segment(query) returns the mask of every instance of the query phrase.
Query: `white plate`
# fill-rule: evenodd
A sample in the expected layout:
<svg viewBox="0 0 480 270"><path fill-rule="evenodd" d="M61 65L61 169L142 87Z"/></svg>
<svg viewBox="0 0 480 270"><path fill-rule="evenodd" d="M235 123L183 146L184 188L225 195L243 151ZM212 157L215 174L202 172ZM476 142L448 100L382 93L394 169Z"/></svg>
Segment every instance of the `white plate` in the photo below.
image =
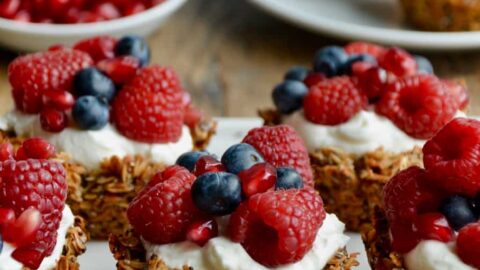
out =
<svg viewBox="0 0 480 270"><path fill-rule="evenodd" d="M348 40L362 40L400 46L413 49L436 50L475 49L480 47L480 32L427 32L417 31L407 28L402 18L401 10L398 4L399 0L249 0L254 4L271 13L292 23L319 33L322 33Z"/></svg>
<svg viewBox="0 0 480 270"><path fill-rule="evenodd" d="M231 145L240 142L246 134L246 132L252 128L262 126L262 121L257 118L219 118L218 135L215 136L210 144L209 151L218 155L219 156ZM93 241L87 245L87 253L80 257L80 261L81 269L98 270L115 270L115 262L109 250L107 242ZM346 248L351 252L360 252L360 267L355 268L359 270L369 270L370 268L367 261L363 244L359 234L355 233L349 233L351 239Z"/></svg>
<svg viewBox="0 0 480 270"><path fill-rule="evenodd" d="M53 44L58 44L71 45L77 41L88 37L102 35L110 35L118 37L130 34L136 34L142 36L146 36L152 33L156 29L174 12L184 4L187 0L168 0L163 3L158 5L138 14L113 20L101 22L80 24L45 24L21 23L6 19L0 18L0 45L15 51L37 51L44 50Z"/></svg>

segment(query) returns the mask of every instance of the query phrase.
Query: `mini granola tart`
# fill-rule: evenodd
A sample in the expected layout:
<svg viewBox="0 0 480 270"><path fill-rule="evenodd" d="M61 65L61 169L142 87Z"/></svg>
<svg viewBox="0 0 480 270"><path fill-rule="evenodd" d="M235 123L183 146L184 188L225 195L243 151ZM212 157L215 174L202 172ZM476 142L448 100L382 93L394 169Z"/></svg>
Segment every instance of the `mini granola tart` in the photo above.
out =
<svg viewBox="0 0 480 270"><path fill-rule="evenodd" d="M0 140L20 143L26 138L41 137L53 144L60 153L57 158L67 170L68 196L67 201L73 212L85 218L90 237L97 239L107 239L110 232L121 233L129 226L125 214L128 204L156 171L173 164L182 153L196 149L204 149L215 132L216 123L192 105L190 95L184 91L176 74L172 69L155 65L147 66L150 56L148 44L141 38L134 36L127 36L118 40L112 37L102 36L81 41L72 48L55 46L47 51L20 56L9 65L8 73L16 108L0 118Z"/></svg>
<svg viewBox="0 0 480 270"><path fill-rule="evenodd" d="M310 270L333 269L351 269L358 265L355 254L349 255L344 247L350 238L344 234L345 225L333 214L325 212L322 199L313 186L307 151L300 137L288 126L264 127L251 130L241 143L229 147L219 160L214 156L204 152L188 152L181 156L176 164L153 176L148 185L138 193L128 207L127 215L132 228L123 234L110 236L110 248L117 262L117 269L146 269L153 270L184 269L207 270L238 270L295 269Z"/></svg>
<svg viewBox="0 0 480 270"><path fill-rule="evenodd" d="M438 270L442 269L471 270L480 268L480 182L478 177L480 173L480 121L464 118L456 118L439 131L434 137L427 141L423 149L425 169L413 166L398 173L385 185L381 202L372 217L372 226L363 232L363 237L370 263L373 269Z"/></svg>
<svg viewBox="0 0 480 270"><path fill-rule="evenodd" d="M56 270L79 269L77 257L85 252L87 237L84 221L81 217L75 217L66 202L67 194L66 169L54 159L55 155L54 147L44 140L39 138L27 139L22 145L14 145L4 142L0 144L0 270Z"/></svg>
<svg viewBox="0 0 480 270"><path fill-rule="evenodd" d="M258 113L265 121L265 125L291 125L300 135L308 148L315 186L324 200L326 209L337 215L346 225L349 230L359 231L364 224L368 224L375 206L380 200L380 192L385 184L395 173L412 165L422 166L422 155L420 149L428 138L432 136L443 126L456 117L463 116L468 103L468 98L465 87L459 82L440 79L434 75L432 65L425 57L411 55L401 48L387 48L374 44L362 42L353 42L344 47L330 46L320 49L316 54L312 70L302 67L291 68L284 76L284 81L275 87L272 94L275 109L262 110Z"/></svg>

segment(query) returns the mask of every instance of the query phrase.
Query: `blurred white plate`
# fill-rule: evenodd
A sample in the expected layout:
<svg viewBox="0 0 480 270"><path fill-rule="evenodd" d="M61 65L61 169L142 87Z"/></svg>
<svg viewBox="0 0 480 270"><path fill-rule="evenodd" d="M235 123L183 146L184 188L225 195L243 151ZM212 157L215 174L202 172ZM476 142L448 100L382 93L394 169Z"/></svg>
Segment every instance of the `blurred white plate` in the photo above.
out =
<svg viewBox="0 0 480 270"><path fill-rule="evenodd" d="M246 134L251 128L262 126L262 121L257 118L218 118L218 132L210 144L209 151L218 155L219 156L231 145L240 142ZM101 241L91 241L87 247L87 253L80 257L80 261L81 269L98 270L115 270L115 262L112 255L109 250L107 242ZM360 252L359 260L360 262L360 267L354 269L363 270L370 270L367 260L363 243L358 233L349 233L351 240L347 246L348 252Z"/></svg>
<svg viewBox="0 0 480 270"><path fill-rule="evenodd" d="M163 3L158 5L138 14L113 20L93 23L79 24L45 24L23 23L0 18L0 45L15 51L38 51L47 49L51 44L60 44L71 45L77 41L87 37L102 35L110 35L119 37L128 34L134 34L142 36L147 36L155 30L174 12L184 4L187 0L168 0Z"/></svg>
<svg viewBox="0 0 480 270"><path fill-rule="evenodd" d="M362 40L376 42L389 45L396 45L412 49L435 50L476 49L480 48L480 31L476 32L432 32L416 31L405 26L399 5L397 0L278 0L249 0L259 7L268 12L294 24L316 32L330 35L339 38L349 40Z"/></svg>

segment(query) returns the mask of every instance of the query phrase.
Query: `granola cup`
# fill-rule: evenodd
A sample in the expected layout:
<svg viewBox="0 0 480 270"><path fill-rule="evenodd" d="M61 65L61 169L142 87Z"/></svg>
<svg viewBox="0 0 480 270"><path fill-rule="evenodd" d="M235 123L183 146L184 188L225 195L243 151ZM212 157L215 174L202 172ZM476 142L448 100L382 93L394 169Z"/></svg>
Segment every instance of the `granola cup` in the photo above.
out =
<svg viewBox="0 0 480 270"><path fill-rule="evenodd" d="M86 228L91 238L96 239L107 239L110 233L120 234L129 228L126 211L130 202L136 194L151 178L157 172L167 167L167 164L155 162L141 156L128 156L121 158L114 156L103 161L97 170L89 171L82 166L71 161L68 153L61 153L55 158L64 165L67 173L68 194L67 203L74 214L83 217L87 224ZM205 149L215 132L216 128L216 122L210 119L198 123L191 131L195 149ZM17 146L25 139L20 138L11 133L0 130L0 142L8 141Z"/></svg>
<svg viewBox="0 0 480 270"><path fill-rule="evenodd" d="M351 231L360 231L370 223L376 205L379 205L383 188L390 178L398 172L413 165L423 166L421 148L416 147L408 151L400 153L391 153L381 148L360 156L355 156L337 148L324 147L310 152L310 159L316 188L324 200L326 212L335 214L340 220L346 224L346 228ZM281 123L281 117L279 113L273 110L259 111L259 115L265 120L265 125L277 125Z"/></svg>
<svg viewBox="0 0 480 270"><path fill-rule="evenodd" d="M480 0L400 0L407 21L413 26L420 29L430 31L475 31L480 29Z"/></svg>
<svg viewBox="0 0 480 270"><path fill-rule="evenodd" d="M134 234L132 230L128 230L123 234L112 234L109 239L109 243L110 249L117 263L117 269L120 270L194 270L194 268L186 265L181 269L171 268L163 262L161 258L153 256L147 261L146 257L146 253L140 239ZM348 270L359 265L356 258L358 254L350 254L344 249L340 249L332 258L322 270Z"/></svg>

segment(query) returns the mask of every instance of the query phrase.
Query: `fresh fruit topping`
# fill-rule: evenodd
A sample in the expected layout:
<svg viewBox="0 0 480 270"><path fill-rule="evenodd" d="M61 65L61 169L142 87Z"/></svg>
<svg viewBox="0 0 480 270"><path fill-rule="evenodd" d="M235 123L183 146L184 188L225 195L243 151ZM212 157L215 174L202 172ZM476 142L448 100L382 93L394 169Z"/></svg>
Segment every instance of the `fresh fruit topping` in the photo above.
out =
<svg viewBox="0 0 480 270"><path fill-rule="evenodd" d="M117 43L117 39L113 37L109 36L99 36L92 38L83 40L75 44L73 47L75 50L79 50L89 54L94 61L94 62L98 62L105 59L109 59L114 58L115 54L114 50Z"/></svg>
<svg viewBox="0 0 480 270"><path fill-rule="evenodd" d="M362 109L366 107L367 103L367 99L366 94L359 90L350 78L342 76L324 80L312 87L304 99L304 116L310 121L317 124L328 125L337 125L346 122L355 115Z"/></svg>
<svg viewBox="0 0 480 270"><path fill-rule="evenodd" d="M139 60L142 67L148 64L150 60L150 49L148 43L142 38L138 36L126 36L119 40L115 47L115 54L118 56L131 56L136 58Z"/></svg>
<svg viewBox="0 0 480 270"><path fill-rule="evenodd" d="M208 172L218 172L225 171L225 168L222 163L215 158L215 157L208 155L204 156L203 156L198 159L195 165L195 168L193 172L194 175L199 176Z"/></svg>
<svg viewBox="0 0 480 270"><path fill-rule="evenodd" d="M309 88L317 84L326 78L326 77L323 73L317 72L310 72L303 81L305 85Z"/></svg>
<svg viewBox="0 0 480 270"><path fill-rule="evenodd" d="M443 242L448 242L452 240L454 235L453 231L450 227L446 217L439 213L428 213L426 214L422 214L416 217L414 221L414 226L417 232L417 235L423 239L431 240L435 240Z"/></svg>
<svg viewBox="0 0 480 270"><path fill-rule="evenodd" d="M364 91L369 99L369 100L374 102L378 100L382 95L384 90L384 86L387 81L387 73L384 69L377 67L372 67L364 71L357 73L356 77L358 80L358 85L360 89Z"/></svg>
<svg viewBox="0 0 480 270"><path fill-rule="evenodd" d="M223 155L221 159L222 164L226 167L227 171L234 174L237 174L244 170L251 168L253 165L264 162L264 158L252 145L245 143L241 143L232 146L227 149Z"/></svg>
<svg viewBox="0 0 480 270"><path fill-rule="evenodd" d="M275 87L272 94L273 100L276 107L281 113L285 114L289 114L302 108L303 101L304 97L308 94L308 89L302 81L286 80Z"/></svg>
<svg viewBox="0 0 480 270"><path fill-rule="evenodd" d="M276 182L275 187L276 190L285 189L302 189L304 186L303 180L300 174L294 169L287 167L279 167L281 168L277 168L277 178Z"/></svg>
<svg viewBox="0 0 480 270"><path fill-rule="evenodd" d="M9 208L0 208L0 232L1 232L8 226L14 223L16 219L15 212L13 209Z"/></svg>
<svg viewBox="0 0 480 270"><path fill-rule="evenodd" d="M182 133L183 118L182 95L183 91L179 81L175 73L170 69L154 65L141 70L139 74L118 93L113 102L112 109L112 119L118 130L121 134L131 139L147 143L158 143L177 142Z"/></svg>
<svg viewBox="0 0 480 270"><path fill-rule="evenodd" d="M80 129L87 130L100 130L108 124L109 118L109 110L108 106L105 102L94 96L83 96L78 98L72 110L72 116L76 124Z"/></svg>
<svg viewBox="0 0 480 270"><path fill-rule="evenodd" d="M254 165L250 168L239 173L238 176L241 182L243 194L246 197L250 197L255 194L264 192L270 189L275 185L276 181L276 168L268 163L260 163Z"/></svg>
<svg viewBox="0 0 480 270"><path fill-rule="evenodd" d="M0 162L14 158L14 150L12 144L8 143L0 143Z"/></svg>
<svg viewBox="0 0 480 270"><path fill-rule="evenodd" d="M368 63L372 65L376 65L376 59L372 56L368 54L359 54L357 55L350 55L342 67L342 74L346 74L351 75L353 71L353 65L357 63Z"/></svg>
<svg viewBox="0 0 480 270"><path fill-rule="evenodd" d="M469 264L476 268L480 268L480 249L478 248L480 245L480 223L473 223L466 226L460 231L458 235L456 245L457 243L456 249L457 253L462 260L468 264Z"/></svg>
<svg viewBox="0 0 480 270"><path fill-rule="evenodd" d="M195 180L195 176L186 169L179 166L174 166L173 171L170 172L170 177L153 185L148 186L131 202L127 212L128 219L136 232L149 242L157 244L162 244L178 242L186 239L186 233L191 223L197 220L202 220L205 216L195 206L192 200L191 191L192 184Z"/></svg>
<svg viewBox="0 0 480 270"><path fill-rule="evenodd" d="M348 56L345 51L342 47L334 46L329 46L321 49L316 53L314 60L314 71L322 73L328 77L332 77L340 74L341 71L344 64L347 60Z"/></svg>
<svg viewBox="0 0 480 270"><path fill-rule="evenodd" d="M412 223L396 222L390 222L390 227L391 243L393 251L401 253L406 253L412 250L422 239L418 236Z"/></svg>
<svg viewBox="0 0 480 270"><path fill-rule="evenodd" d="M191 106L187 106L185 109L183 123L188 126L191 130L194 130L199 123L203 120L205 116L203 111L201 109Z"/></svg>
<svg viewBox="0 0 480 270"><path fill-rule="evenodd" d="M457 108L450 95L439 79L431 75L425 75L421 74L399 79L387 86L387 90L378 103L376 109L378 113L387 117L397 126L410 136L421 139L427 139L433 136L442 127L454 118Z"/></svg>
<svg viewBox="0 0 480 270"><path fill-rule="evenodd" d="M43 130L54 133L57 133L62 131L67 127L68 123L68 117L65 112L57 110L53 108L45 107L40 113L40 123Z"/></svg>
<svg viewBox="0 0 480 270"><path fill-rule="evenodd" d="M186 239L200 246L203 246L211 239L218 236L218 227L217 222L213 219L205 221L200 221L192 223L187 230L187 234Z"/></svg>
<svg viewBox="0 0 480 270"><path fill-rule="evenodd" d="M380 58L387 51L384 47L371 43L363 42L357 41L359 42L352 42L346 45L344 49L347 54L352 55L364 54L368 54L376 58Z"/></svg>
<svg viewBox="0 0 480 270"><path fill-rule="evenodd" d="M458 109L463 110L467 108L469 101L469 97L466 88L463 83L451 80L442 80L443 83L447 90L452 96L453 100L456 101L456 106L457 104Z"/></svg>
<svg viewBox="0 0 480 270"><path fill-rule="evenodd" d="M90 67L80 71L74 76L73 85L73 91L76 97L89 96L94 96L100 99L104 99L107 101L111 101L115 94L115 86L112 80L96 68Z"/></svg>
<svg viewBox="0 0 480 270"><path fill-rule="evenodd" d="M205 156L209 155L209 153L205 151L190 151L192 152L187 152L179 156L175 164L181 166L185 168L191 172L193 172L195 168L195 166L199 158Z"/></svg>
<svg viewBox="0 0 480 270"><path fill-rule="evenodd" d="M15 160L19 161L21 160L25 160L29 158L26 155L22 146L20 146L17 150L15 154Z"/></svg>
<svg viewBox="0 0 480 270"><path fill-rule="evenodd" d="M196 206L201 210L212 215L221 216L231 214L238 206L242 200L242 191L239 178L235 174L224 172L214 172L212 173L207 173L199 176L192 186L192 193L191 195Z"/></svg>
<svg viewBox="0 0 480 270"><path fill-rule="evenodd" d="M41 138L31 138L26 140L25 140L22 145L25 154L28 158L35 159L48 159L54 157L55 153L55 150L54 146L47 141Z"/></svg>
<svg viewBox="0 0 480 270"><path fill-rule="evenodd" d="M400 48L395 48L395 47L387 50L379 59L379 64L381 67L399 77L410 76L416 74L417 70L417 64L414 57L404 50Z"/></svg>
<svg viewBox="0 0 480 270"><path fill-rule="evenodd" d="M125 56L112 59L107 59L100 61L97 65L98 69L105 73L116 85L122 85L132 80L136 76L137 72L140 67L140 62L137 58L129 56Z"/></svg>
<svg viewBox="0 0 480 270"><path fill-rule="evenodd" d="M44 92L42 97L43 105L44 107L49 108L55 109L59 111L65 111L70 110L73 106L75 102L75 99L71 93L66 91L47 91L45 92Z"/></svg>
<svg viewBox="0 0 480 270"><path fill-rule="evenodd" d="M17 109L27 113L39 113L42 107L42 95L48 91L64 91L70 88L74 75L80 70L92 65L93 62L89 55L83 52L74 50L62 50L58 51L50 51L31 54L16 58L9 66L8 71L9 81L12 86L13 95Z"/></svg>
<svg viewBox="0 0 480 270"><path fill-rule="evenodd" d="M268 162L277 167L291 167L298 171L304 180L305 185L313 187L313 174L311 169L309 155L303 141L296 131L292 127L285 125L270 127L266 126L250 130L247 135L243 140L243 142L253 146L257 151L261 153L264 159Z"/></svg>
<svg viewBox="0 0 480 270"><path fill-rule="evenodd" d="M315 191L308 189L288 189L290 190L270 191L254 195L242 204L231 216L228 231L232 241L240 243L254 260L267 267L272 267L297 262L311 249L317 233L326 216L321 198Z"/></svg>
<svg viewBox="0 0 480 270"><path fill-rule="evenodd" d="M444 127L432 138L423 146L423 159L425 167L428 171L431 183L438 186L451 193L467 195L472 197L476 195L480 190L480 122L476 120L463 118L456 118L449 123Z"/></svg>
<svg viewBox="0 0 480 270"><path fill-rule="evenodd" d="M10 221L2 226L2 234L5 242L7 242L15 247L22 247L31 244L35 239L41 223L42 219L41 213L37 210L33 208L29 208L21 213L19 217L12 221Z"/></svg>
<svg viewBox="0 0 480 270"><path fill-rule="evenodd" d="M434 74L434 70L432 65L430 61L425 57L419 55L415 55L414 58L417 64L418 69L418 73L433 74Z"/></svg>
<svg viewBox="0 0 480 270"><path fill-rule="evenodd" d="M476 221L478 216L474 212L474 210L470 200L468 198L457 195L449 197L443 201L440 210L446 218L454 230L458 231L465 226Z"/></svg>
<svg viewBox="0 0 480 270"><path fill-rule="evenodd" d="M291 80L296 81L303 82L309 73L309 71L307 68L298 66L297 66L290 68L287 72L284 77L285 80Z"/></svg>

